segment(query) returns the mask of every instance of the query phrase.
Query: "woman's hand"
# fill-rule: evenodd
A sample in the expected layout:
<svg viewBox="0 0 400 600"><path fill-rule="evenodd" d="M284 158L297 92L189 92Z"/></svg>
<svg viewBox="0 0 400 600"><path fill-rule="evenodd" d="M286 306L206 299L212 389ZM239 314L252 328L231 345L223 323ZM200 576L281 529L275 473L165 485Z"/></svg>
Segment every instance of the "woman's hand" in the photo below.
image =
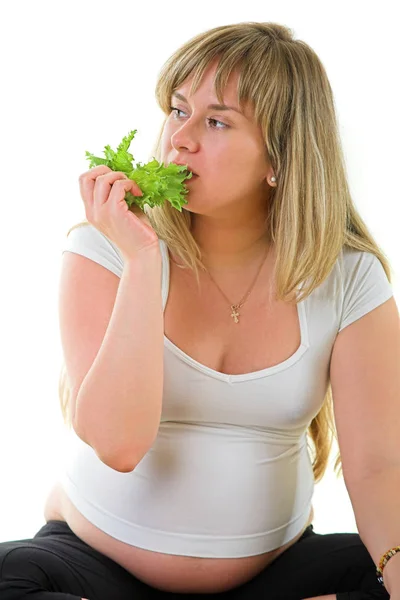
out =
<svg viewBox="0 0 400 600"><path fill-rule="evenodd" d="M125 194L128 190L135 196L143 195L137 184L126 176L123 172L113 171L105 165L101 165L86 172L79 177L80 193L85 206L86 217L88 222L116 244L125 260L135 258L138 254L152 247L158 247L158 237L153 228L133 213L142 214L141 208L133 204L130 210L125 199Z"/></svg>

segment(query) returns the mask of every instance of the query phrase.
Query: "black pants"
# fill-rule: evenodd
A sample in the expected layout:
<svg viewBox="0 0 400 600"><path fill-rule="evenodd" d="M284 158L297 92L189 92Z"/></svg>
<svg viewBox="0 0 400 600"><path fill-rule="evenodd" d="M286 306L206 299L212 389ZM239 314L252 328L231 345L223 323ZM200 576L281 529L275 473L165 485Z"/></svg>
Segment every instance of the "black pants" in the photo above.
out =
<svg viewBox="0 0 400 600"><path fill-rule="evenodd" d="M73 533L66 523L59 521L48 521L33 538L0 543L0 600L80 600L85 597L91 600L161 600L165 598L215 600L302 600L309 597L337 593L337 600L389 600L389 594L376 580L374 563L357 533L316 534L311 524L299 540L257 576L244 584L228 591L211 594L181 594L161 591L143 583L119 565L85 543Z"/></svg>

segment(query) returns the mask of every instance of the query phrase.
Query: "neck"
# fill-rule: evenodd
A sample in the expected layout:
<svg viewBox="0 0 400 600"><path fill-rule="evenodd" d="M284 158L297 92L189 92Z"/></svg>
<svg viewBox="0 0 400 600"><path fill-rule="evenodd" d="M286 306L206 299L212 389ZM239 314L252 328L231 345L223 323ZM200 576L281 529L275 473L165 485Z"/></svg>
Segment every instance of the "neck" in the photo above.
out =
<svg viewBox="0 0 400 600"><path fill-rule="evenodd" d="M240 269L259 259L270 246L264 223L259 218L254 222L244 227L242 222L234 224L226 220L222 220L196 215L192 228L192 234L201 249L203 261L207 268L210 267L214 272Z"/></svg>

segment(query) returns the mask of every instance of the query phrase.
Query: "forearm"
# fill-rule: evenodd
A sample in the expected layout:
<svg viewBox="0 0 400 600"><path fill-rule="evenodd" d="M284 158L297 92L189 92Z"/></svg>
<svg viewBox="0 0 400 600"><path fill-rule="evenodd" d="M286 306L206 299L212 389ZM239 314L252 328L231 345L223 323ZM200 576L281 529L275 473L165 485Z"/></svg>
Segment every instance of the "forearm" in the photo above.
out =
<svg viewBox="0 0 400 600"><path fill-rule="evenodd" d="M161 416L163 380L163 317L161 293L161 256L156 252L150 252L137 260L125 263L109 324L99 351L77 394L74 425L81 438L92 446L102 461L114 468L130 470L134 468L135 457L145 453L157 434Z"/></svg>
<svg viewBox="0 0 400 600"><path fill-rule="evenodd" d="M393 467L382 470L362 479L346 483L347 488L353 508L359 534L374 562L377 566L383 554L392 547L400 545L400 508L399 503L400 481L400 468ZM390 594L400 594L400 553L396 553L388 562L383 571L383 576L385 587Z"/></svg>

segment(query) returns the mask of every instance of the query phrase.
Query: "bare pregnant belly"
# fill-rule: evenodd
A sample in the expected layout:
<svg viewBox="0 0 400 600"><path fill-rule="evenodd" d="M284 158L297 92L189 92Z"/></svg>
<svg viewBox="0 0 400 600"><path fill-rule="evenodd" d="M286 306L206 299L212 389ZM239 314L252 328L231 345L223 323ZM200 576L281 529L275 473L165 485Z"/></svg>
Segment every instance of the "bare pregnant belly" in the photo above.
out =
<svg viewBox="0 0 400 600"><path fill-rule="evenodd" d="M259 555L240 558L223 559L214 559L174 555L145 550L122 542L108 535L92 524L75 508L60 485L56 484L51 491L47 499L44 512L45 521L61 520L66 522L74 533L87 544L119 564L144 583L163 591L181 593L209 593L226 591L242 584L254 577L300 538L307 526L313 521L313 509L311 509L309 521L300 533L292 540L278 549Z"/></svg>

